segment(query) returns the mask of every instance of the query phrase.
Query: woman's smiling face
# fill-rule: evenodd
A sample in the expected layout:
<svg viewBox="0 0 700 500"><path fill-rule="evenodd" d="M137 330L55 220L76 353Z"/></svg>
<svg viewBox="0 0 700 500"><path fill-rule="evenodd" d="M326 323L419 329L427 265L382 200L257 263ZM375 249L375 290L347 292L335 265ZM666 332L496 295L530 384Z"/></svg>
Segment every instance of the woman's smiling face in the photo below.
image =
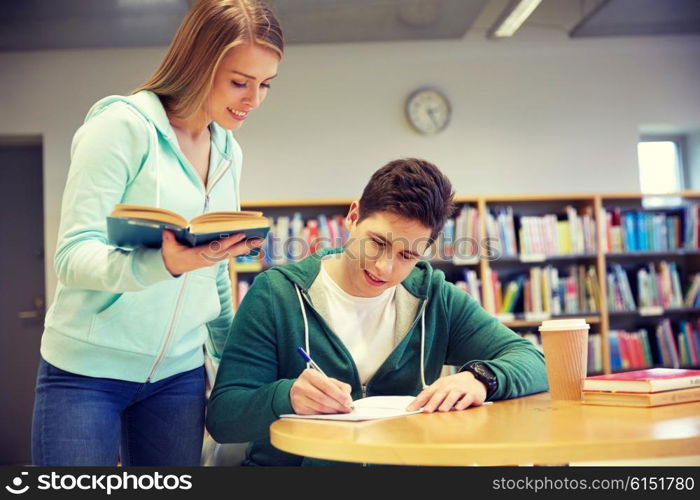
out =
<svg viewBox="0 0 700 500"><path fill-rule="evenodd" d="M224 128L230 130L234 130L240 128L247 117L249 112L258 107L266 97L271 81L277 74L277 69L280 59L277 53L266 47L254 44L246 44L231 48L222 59L215 73L211 91L204 105L204 110L208 117Z"/></svg>

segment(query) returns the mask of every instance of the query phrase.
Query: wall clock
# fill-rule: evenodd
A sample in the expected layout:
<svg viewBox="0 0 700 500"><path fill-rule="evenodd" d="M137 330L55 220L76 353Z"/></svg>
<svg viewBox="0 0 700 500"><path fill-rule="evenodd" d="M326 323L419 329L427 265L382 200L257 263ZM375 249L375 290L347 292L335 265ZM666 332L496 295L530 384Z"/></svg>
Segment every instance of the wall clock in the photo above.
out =
<svg viewBox="0 0 700 500"><path fill-rule="evenodd" d="M422 88L411 93L406 102L406 112L408 120L414 129L423 134L429 135L435 134L445 129L449 123L451 114L451 108L449 100L445 94L438 90L431 88Z"/></svg>

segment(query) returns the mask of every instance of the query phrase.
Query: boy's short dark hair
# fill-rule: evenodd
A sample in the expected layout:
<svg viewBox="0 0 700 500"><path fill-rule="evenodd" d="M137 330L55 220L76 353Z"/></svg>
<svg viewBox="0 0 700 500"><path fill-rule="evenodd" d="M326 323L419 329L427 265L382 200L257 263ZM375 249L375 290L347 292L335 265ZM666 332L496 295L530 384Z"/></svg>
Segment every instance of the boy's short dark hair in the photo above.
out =
<svg viewBox="0 0 700 500"><path fill-rule="evenodd" d="M359 222L377 212L386 211L410 219L418 220L427 227L431 228L431 241L436 239L447 219L456 210L453 202L454 192L450 181L436 166L427 161L414 158L405 158L390 162L375 172L366 186L359 201Z"/></svg>

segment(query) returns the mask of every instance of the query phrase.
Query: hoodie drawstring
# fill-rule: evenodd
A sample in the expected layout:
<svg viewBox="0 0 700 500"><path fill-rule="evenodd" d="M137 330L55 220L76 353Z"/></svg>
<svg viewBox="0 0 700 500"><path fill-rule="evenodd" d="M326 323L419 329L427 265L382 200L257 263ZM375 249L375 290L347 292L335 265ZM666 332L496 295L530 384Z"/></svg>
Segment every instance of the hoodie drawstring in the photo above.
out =
<svg viewBox="0 0 700 500"><path fill-rule="evenodd" d="M427 299L423 304L421 315L421 336L420 359L420 374L422 387L424 390L427 386L425 379L425 368L424 364L425 348L425 314L427 303ZM307 354L311 355L309 339L309 330L307 317L301 293L299 286L295 284L295 289L299 302L302 314L304 325L304 335L305 347ZM311 367L307 362L307 368Z"/></svg>
<svg viewBox="0 0 700 500"><path fill-rule="evenodd" d="M155 202L155 206L160 209L160 172L159 165L158 142L158 138L156 130L154 125L151 125L151 133L152 139L154 146L154 165L156 185Z"/></svg>
<svg viewBox="0 0 700 500"><path fill-rule="evenodd" d="M311 355L309 340L309 333L308 322L303 301L299 287L295 283L295 289L299 301L304 323L304 329L305 347L306 351L309 356ZM309 363L307 363L307 368L311 367Z"/></svg>
<svg viewBox="0 0 700 500"><path fill-rule="evenodd" d="M421 337L420 360L420 371L422 387L424 390L427 386L425 379L424 357L425 343L425 312L427 304L427 299L423 306L421 314Z"/></svg>
<svg viewBox="0 0 700 500"><path fill-rule="evenodd" d="M149 131L152 145L152 153L156 186L155 187L155 207L160 209L160 176L158 146L158 138L155 125L149 122L141 113L129 106L126 108L130 110L143 121L146 127Z"/></svg>

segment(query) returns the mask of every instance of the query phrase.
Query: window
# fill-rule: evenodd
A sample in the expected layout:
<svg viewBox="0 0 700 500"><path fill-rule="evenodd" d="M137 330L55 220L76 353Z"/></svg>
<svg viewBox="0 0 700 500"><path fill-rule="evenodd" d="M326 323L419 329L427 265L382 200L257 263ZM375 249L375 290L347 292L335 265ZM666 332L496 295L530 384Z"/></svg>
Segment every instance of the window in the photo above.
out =
<svg viewBox="0 0 700 500"><path fill-rule="evenodd" d="M681 158L679 142L668 139L658 140L643 140L638 143L638 154L640 187L642 193L659 194L680 192L683 188L683 180ZM675 205L681 200L674 197L646 197L644 201L644 206L649 207L665 205Z"/></svg>

